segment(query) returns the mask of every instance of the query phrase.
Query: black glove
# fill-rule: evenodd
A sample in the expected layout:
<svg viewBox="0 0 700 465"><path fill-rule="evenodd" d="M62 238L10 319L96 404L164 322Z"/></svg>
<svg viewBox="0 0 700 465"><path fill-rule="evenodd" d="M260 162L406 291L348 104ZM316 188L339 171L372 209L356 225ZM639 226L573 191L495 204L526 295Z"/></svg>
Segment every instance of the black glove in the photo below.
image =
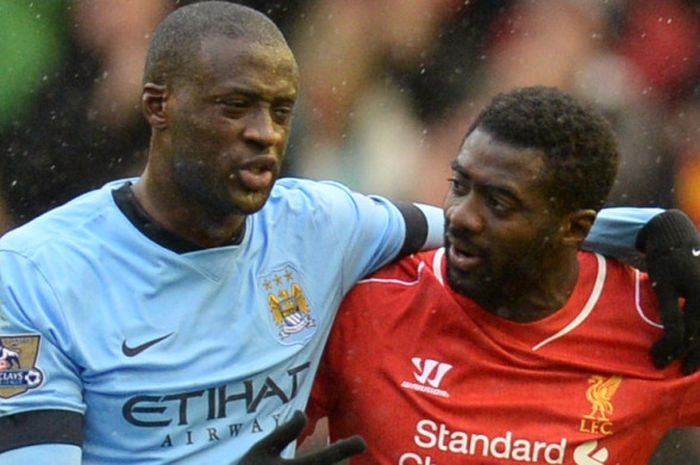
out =
<svg viewBox="0 0 700 465"><path fill-rule="evenodd" d="M659 302L661 318L666 334L652 346L651 352L655 365L660 368L665 367L677 358L683 357L683 373L690 374L700 366L700 235L691 220L680 210L671 209L654 217L642 228L637 237L637 248L646 254L646 265ZM679 308L679 297L686 299L683 311Z"/></svg>
<svg viewBox="0 0 700 465"><path fill-rule="evenodd" d="M306 416L300 411L296 411L290 420L276 428L273 432L259 441L243 456L238 465L328 465L333 464L364 451L366 447L365 441L359 436L354 436L338 441L322 450L314 453L292 459L284 459L279 456L284 448L301 434L306 424Z"/></svg>

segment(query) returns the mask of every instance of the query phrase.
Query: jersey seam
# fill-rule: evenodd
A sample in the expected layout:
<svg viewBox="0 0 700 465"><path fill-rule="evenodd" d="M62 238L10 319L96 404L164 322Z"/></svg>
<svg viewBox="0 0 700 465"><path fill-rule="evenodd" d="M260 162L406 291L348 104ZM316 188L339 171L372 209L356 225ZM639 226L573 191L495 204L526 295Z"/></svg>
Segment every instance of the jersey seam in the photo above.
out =
<svg viewBox="0 0 700 465"><path fill-rule="evenodd" d="M18 247L17 250L6 248L0 248L0 251L4 251L15 252L29 259L27 248L31 246L31 250L32 255L37 255L48 248L50 253L50 248L58 243L63 243L68 236L73 237L83 237L80 231L85 225L101 215L110 208L110 204L103 202L98 208L92 209L91 213L84 217L79 221L71 225L67 228L62 227L58 233L51 236L50 240L44 240L39 242L33 241L27 246ZM43 224L37 224L37 226L43 227ZM9 237L13 234L9 232ZM112 201L110 196L109 202Z"/></svg>
<svg viewBox="0 0 700 465"><path fill-rule="evenodd" d="M13 254L25 260L35 271L44 282L50 291L53 298L57 305L57 309L62 321L66 324L67 320L65 313L64 307L54 287L51 282L39 266L29 257L18 251L7 249L2 249L0 251L9 254ZM34 323L33 319L30 318L24 308L18 306L21 310L24 317L27 322ZM51 338L53 345L65 355L65 352L57 340ZM47 338L47 335L37 330L37 332L43 337ZM71 340L76 340L70 332L69 332ZM36 324L31 324L32 328L36 330ZM70 356L66 358L72 359Z"/></svg>
<svg viewBox="0 0 700 465"><path fill-rule="evenodd" d="M603 292L605 286L606 272L606 258L596 252L595 254L597 261L597 270L596 277L588 298L582 309L580 309L577 315L566 325L561 329L555 333L536 344L531 349L533 352L552 342L565 336L578 327L583 324L594 310Z"/></svg>
<svg viewBox="0 0 700 465"><path fill-rule="evenodd" d="M663 329L663 325L655 322L645 314L645 312L641 304L641 274L639 270L635 268L635 307L638 314L643 321L644 322L656 328Z"/></svg>

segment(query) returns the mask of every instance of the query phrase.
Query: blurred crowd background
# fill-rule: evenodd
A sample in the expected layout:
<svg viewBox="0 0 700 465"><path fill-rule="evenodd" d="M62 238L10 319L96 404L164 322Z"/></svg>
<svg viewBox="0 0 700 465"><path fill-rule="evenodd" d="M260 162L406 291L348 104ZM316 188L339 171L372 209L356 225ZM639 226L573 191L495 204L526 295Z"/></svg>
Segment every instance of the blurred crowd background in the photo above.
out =
<svg viewBox="0 0 700 465"><path fill-rule="evenodd" d="M360 191L440 205L447 188L448 168L474 115L496 93L517 86L540 84L557 86L592 101L609 116L621 143L622 163L610 205L681 207L700 225L700 0L249 0L240 2L267 13L285 33L300 63L302 86L285 168L285 174L342 181ZM191 1L161 0L0 0L0 233L113 178L138 174L143 166L150 132L140 112L141 73L150 32L170 10ZM653 464L700 464L700 432L688 430L676 432L662 446Z"/></svg>

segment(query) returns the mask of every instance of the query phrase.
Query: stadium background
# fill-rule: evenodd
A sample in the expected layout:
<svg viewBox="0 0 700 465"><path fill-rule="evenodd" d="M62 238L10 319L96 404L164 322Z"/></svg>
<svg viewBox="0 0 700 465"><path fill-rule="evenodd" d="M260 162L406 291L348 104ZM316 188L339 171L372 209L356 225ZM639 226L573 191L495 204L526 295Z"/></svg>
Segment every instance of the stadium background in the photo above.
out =
<svg viewBox="0 0 700 465"><path fill-rule="evenodd" d="M240 2L267 13L285 33L299 61L303 83L285 168L287 174L340 180L359 190L409 200L440 204L447 187L448 166L474 113L495 93L515 86L540 84L557 86L595 102L612 121L621 143L622 164L610 204L683 208L700 226L700 0L249 0ZM148 34L168 11L190 1L160 0L0 0L0 233L113 178L139 173L150 133L139 111L140 81ZM660 447L653 465L700 465L700 429L675 430Z"/></svg>

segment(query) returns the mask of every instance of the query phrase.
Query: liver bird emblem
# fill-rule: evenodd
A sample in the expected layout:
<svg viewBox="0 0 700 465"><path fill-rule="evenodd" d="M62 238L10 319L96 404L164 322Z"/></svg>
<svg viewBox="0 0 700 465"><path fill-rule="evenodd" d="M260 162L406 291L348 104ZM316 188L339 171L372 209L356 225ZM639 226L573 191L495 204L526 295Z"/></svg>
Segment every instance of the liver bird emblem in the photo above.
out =
<svg viewBox="0 0 700 465"><path fill-rule="evenodd" d="M598 419L603 420L608 420L608 415L612 414L614 410L613 405L611 401L622 381L622 377L618 375L614 375L608 378L600 375L593 375L588 380L590 385L586 393L587 400L592 404L592 408L591 413L587 416L594 419L598 414Z"/></svg>

